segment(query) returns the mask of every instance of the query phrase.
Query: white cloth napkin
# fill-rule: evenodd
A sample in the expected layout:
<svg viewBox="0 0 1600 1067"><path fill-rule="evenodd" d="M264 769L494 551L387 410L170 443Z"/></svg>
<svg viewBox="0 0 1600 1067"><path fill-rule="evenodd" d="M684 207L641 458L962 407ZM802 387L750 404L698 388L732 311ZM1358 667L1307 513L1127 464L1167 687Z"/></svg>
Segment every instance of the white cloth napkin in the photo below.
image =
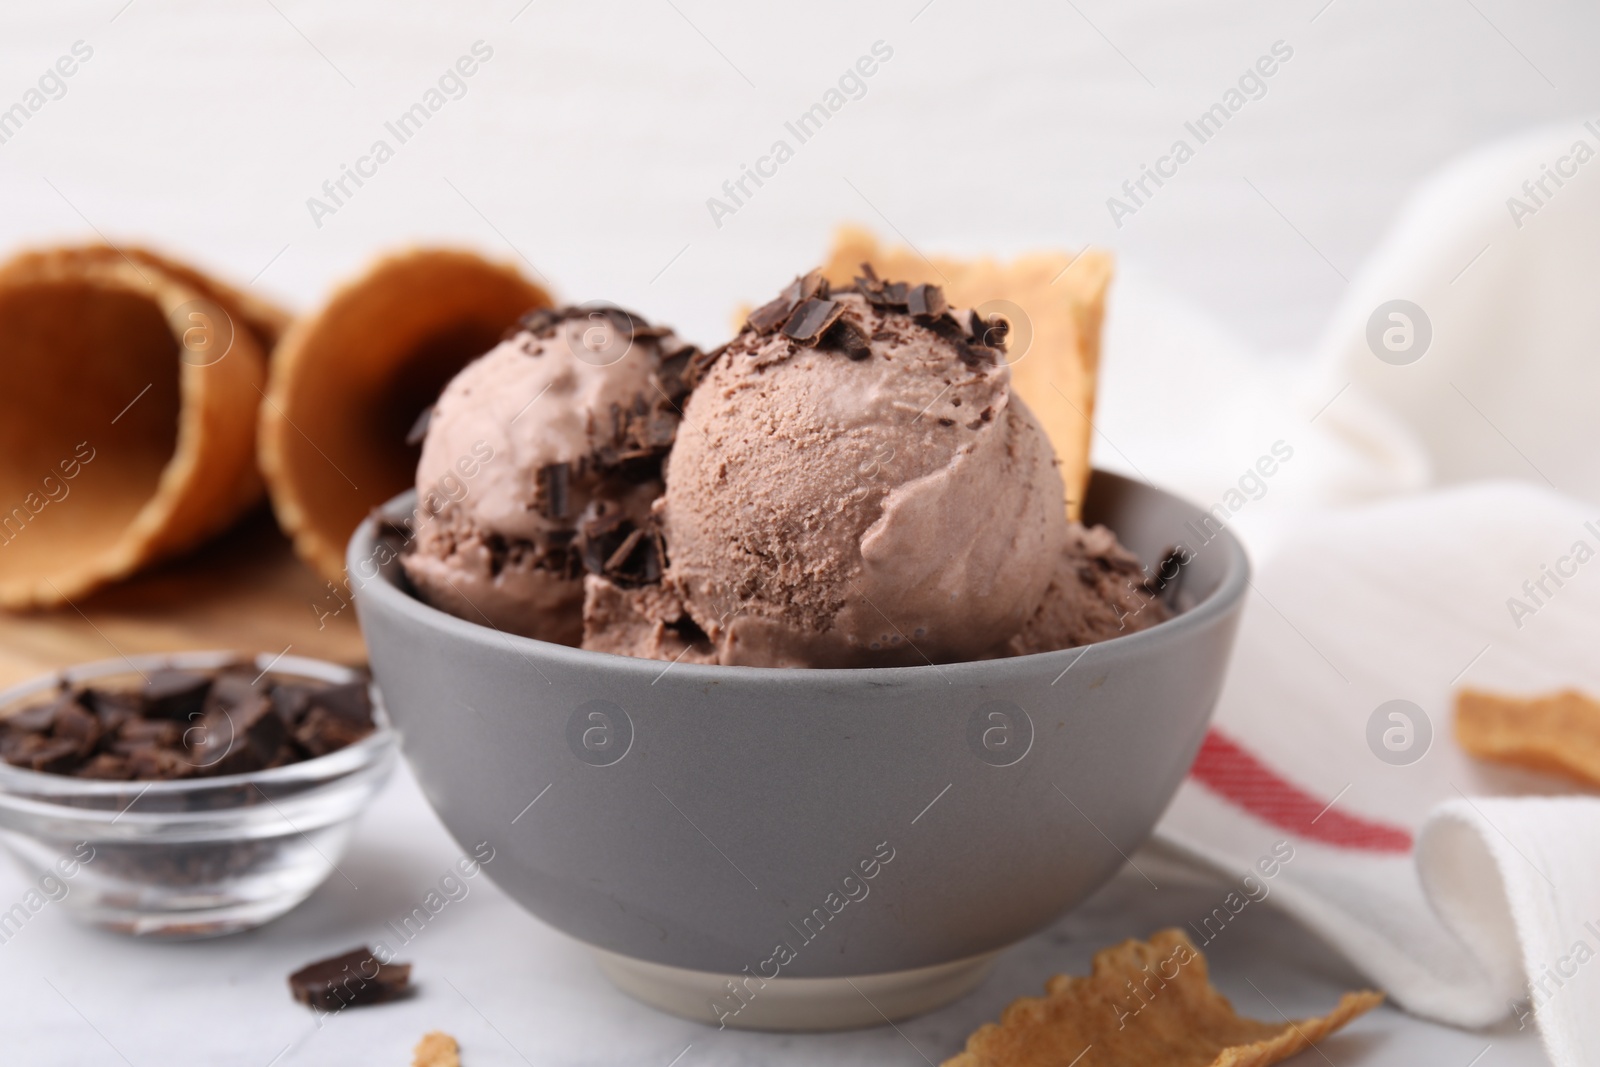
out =
<svg viewBox="0 0 1600 1067"><path fill-rule="evenodd" d="M1239 522L1259 560L1232 670L1202 756L1157 831L1161 843L1241 880L1229 904L1189 924L1198 943L1224 936L1230 918L1255 901L1272 900L1315 930L1409 1011L1460 1026L1483 1026L1509 1015L1538 1028L1556 1067L1600 1064L1600 798L1568 780L1474 761L1453 740L1453 692L1463 685L1528 694L1571 686L1600 696L1600 422L1600 364L1592 351L1600 332L1600 126L1575 122L1476 152L1424 186L1333 320L1318 373L1299 390L1283 389L1277 408L1300 414L1307 455L1296 499L1339 504L1366 495L1390 499L1351 507L1297 508L1261 538L1250 524L1273 512L1270 494ZM1544 576L1582 542L1593 557L1558 584ZM1273 432L1298 437L1287 415Z"/></svg>

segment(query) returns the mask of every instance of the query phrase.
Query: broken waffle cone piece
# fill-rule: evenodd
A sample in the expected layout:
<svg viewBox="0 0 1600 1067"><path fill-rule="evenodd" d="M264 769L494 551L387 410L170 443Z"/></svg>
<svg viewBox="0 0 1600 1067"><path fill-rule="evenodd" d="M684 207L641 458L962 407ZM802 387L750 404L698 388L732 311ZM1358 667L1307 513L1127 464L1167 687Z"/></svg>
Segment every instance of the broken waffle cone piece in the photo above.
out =
<svg viewBox="0 0 1600 1067"><path fill-rule="evenodd" d="M986 1024L971 1035L964 1052L944 1062L943 1067L1204 1067L1265 1067L1300 1052L1380 1003L1383 995L1369 991L1344 994L1333 1011L1322 1017L1266 1023L1241 1017L1210 983L1206 960L1182 931L1168 928L1145 942L1130 940L1095 954L1089 977L1056 976L1048 981L1044 998L1020 998L1006 1009L999 1024Z"/></svg>
<svg viewBox="0 0 1600 1067"><path fill-rule="evenodd" d="M986 318L997 314L1008 321L1007 356L1016 390L1047 431L1061 464L1069 518L1078 520L1090 473L1090 451L1105 295L1113 272L1112 258L1106 252L1089 248L1075 255L1062 252L1028 254L1006 264L987 259L925 258L913 249L882 247L871 233L855 227L840 227L823 273L832 284L848 284L866 261L886 280L938 284L952 306L973 308Z"/></svg>
<svg viewBox="0 0 1600 1067"><path fill-rule="evenodd" d="M276 515L299 555L331 582L343 578L345 542L370 509L412 485L421 446L407 443L408 433L447 382L467 363L492 348L525 311L550 304L549 294L515 270L461 250L420 249L389 256L337 291L317 313L293 323L275 355L261 421L259 456Z"/></svg>
<svg viewBox="0 0 1600 1067"><path fill-rule="evenodd" d="M0 608L17 609L58 606L159 560L186 550L225 527L259 498L262 490L254 458L256 415L266 377L266 351L287 315L175 261L144 250L86 246L26 252L0 267L0 473Z"/></svg>
<svg viewBox="0 0 1600 1067"><path fill-rule="evenodd" d="M1511 697L1464 689L1457 696L1455 728L1459 744L1474 756L1577 779L1590 786L1600 786L1600 703L1573 689L1532 699Z"/></svg>

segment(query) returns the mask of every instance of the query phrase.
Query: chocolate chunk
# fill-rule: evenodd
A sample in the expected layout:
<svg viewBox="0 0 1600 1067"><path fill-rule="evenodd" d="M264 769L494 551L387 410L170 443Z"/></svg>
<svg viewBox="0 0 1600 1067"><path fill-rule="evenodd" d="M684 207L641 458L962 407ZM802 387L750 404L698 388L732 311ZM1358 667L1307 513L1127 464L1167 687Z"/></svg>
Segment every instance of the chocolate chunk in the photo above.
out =
<svg viewBox="0 0 1600 1067"><path fill-rule="evenodd" d="M843 314L844 308L843 304L828 299L810 298L798 306L785 323L782 332L784 336L804 345L815 345L830 326Z"/></svg>
<svg viewBox="0 0 1600 1067"><path fill-rule="evenodd" d="M141 701L136 694L125 691L105 690L89 688L82 691L81 699L94 711L108 735L116 732L124 722L139 715L141 710Z"/></svg>
<svg viewBox="0 0 1600 1067"><path fill-rule="evenodd" d="M288 733L266 696L258 695L235 707L212 709L185 736L195 765L203 772L218 775L244 773L264 768L277 754Z"/></svg>
<svg viewBox="0 0 1600 1067"><path fill-rule="evenodd" d="M97 716L74 700L62 703L57 709L52 727L52 737L71 741L76 747L77 758L81 760L91 756L103 733L103 729Z"/></svg>
<svg viewBox="0 0 1600 1067"><path fill-rule="evenodd" d="M152 748L175 748L181 744L186 727L174 721L166 720L131 719L121 724L108 746L111 751L121 753L130 753L136 750Z"/></svg>
<svg viewBox="0 0 1600 1067"><path fill-rule="evenodd" d="M3 719L3 725L6 729L23 732L38 733L48 732L52 726L59 709L65 706L77 703L78 696L69 691L60 693L50 701L30 706Z"/></svg>
<svg viewBox="0 0 1600 1067"><path fill-rule="evenodd" d="M1186 547L1180 545L1169 548L1157 565L1155 577L1149 581L1149 587L1152 594L1159 594L1169 609L1176 611L1178 607L1178 599L1185 576L1187 564L1191 562L1193 557Z"/></svg>
<svg viewBox="0 0 1600 1067"><path fill-rule="evenodd" d="M319 756L342 748L368 735L375 727L368 685L364 680L326 688L312 693L309 698L309 708L293 732L293 737L300 747L312 756Z"/></svg>
<svg viewBox="0 0 1600 1067"><path fill-rule="evenodd" d="M907 296L907 310L915 317L936 317L941 315L949 308L940 287L929 284L921 284L912 289Z"/></svg>
<svg viewBox="0 0 1600 1067"><path fill-rule="evenodd" d="M107 752L103 752L94 756L76 771L77 776L82 778L104 780L131 780L135 775L127 757Z"/></svg>
<svg viewBox="0 0 1600 1067"><path fill-rule="evenodd" d="M855 362L868 358L871 354L871 347L868 337L863 329L848 318L840 317L832 324L819 342L819 347L841 352Z"/></svg>
<svg viewBox="0 0 1600 1067"><path fill-rule="evenodd" d="M568 517L571 466L565 462L548 464L539 471L541 506L542 515L550 519L563 519Z"/></svg>
<svg viewBox="0 0 1600 1067"><path fill-rule="evenodd" d="M310 699L313 708L320 707L353 726L369 729L373 728L372 707L368 683L363 680L337 685L331 685L312 692Z"/></svg>
<svg viewBox="0 0 1600 1067"><path fill-rule="evenodd" d="M203 708L203 712L232 708L266 695L265 690L259 683L260 674L234 671L224 671L215 677Z"/></svg>
<svg viewBox="0 0 1600 1067"><path fill-rule="evenodd" d="M434 413L434 405L430 405L421 411L408 431L404 440L407 446L414 446L421 445L425 439Z"/></svg>
<svg viewBox="0 0 1600 1067"><path fill-rule="evenodd" d="M212 680L203 674L174 670L160 670L150 673L142 691L144 716L156 718L185 719L201 710Z"/></svg>
<svg viewBox="0 0 1600 1067"><path fill-rule="evenodd" d="M592 321L595 309L602 316L607 319L620 337L626 340L631 340L639 336L653 336L656 332L643 321L622 308L610 305L605 305L597 309L592 308L589 317Z"/></svg>
<svg viewBox="0 0 1600 1067"><path fill-rule="evenodd" d="M54 737L47 739L35 734L28 736L30 743L26 752L24 765L36 771L59 774L69 773L82 762L82 754L76 741L67 737Z"/></svg>
<svg viewBox="0 0 1600 1067"><path fill-rule="evenodd" d="M646 531L642 528L635 528L608 558L603 565L603 571L609 573L621 571L646 535Z"/></svg>
<svg viewBox="0 0 1600 1067"><path fill-rule="evenodd" d="M321 756L348 746L370 733L371 727L360 727L354 725L319 705L311 708L293 734L294 741L312 757Z"/></svg>
<svg viewBox="0 0 1600 1067"><path fill-rule="evenodd" d="M1004 350L1010 330L1010 323L1001 315L993 315L983 321L974 310L972 316L975 342L987 347Z"/></svg>
<svg viewBox="0 0 1600 1067"><path fill-rule="evenodd" d="M964 366L976 370L995 365L998 361L997 352L993 349L972 344L965 340L956 339L951 342Z"/></svg>
<svg viewBox="0 0 1600 1067"><path fill-rule="evenodd" d="M277 680L236 667L220 669L214 676L182 671L153 672L147 685L128 690L80 688L58 692L53 698L0 719L0 759L35 770L103 780L170 780L205 774L240 773L289 763L334 751L370 733L375 727L367 679L339 685ZM173 713L193 708L181 719ZM298 744L296 731L307 741Z"/></svg>
<svg viewBox="0 0 1600 1067"><path fill-rule="evenodd" d="M551 332L562 319L560 310L546 307L533 309L522 316L518 323L519 328L536 336L542 336Z"/></svg>
<svg viewBox="0 0 1600 1067"><path fill-rule="evenodd" d="M292 730L308 710L312 687L291 683L278 683L272 687L270 697L275 712L288 730Z"/></svg>
<svg viewBox="0 0 1600 1067"><path fill-rule="evenodd" d="M325 1012L334 1012L348 1006L357 1006L393 1000L409 993L410 964L380 963L370 948L365 947L307 965L289 976L288 981L294 1000Z"/></svg>
<svg viewBox="0 0 1600 1067"><path fill-rule="evenodd" d="M176 780L194 776L198 769L188 756L174 749L147 746L133 749L124 756L133 780Z"/></svg>

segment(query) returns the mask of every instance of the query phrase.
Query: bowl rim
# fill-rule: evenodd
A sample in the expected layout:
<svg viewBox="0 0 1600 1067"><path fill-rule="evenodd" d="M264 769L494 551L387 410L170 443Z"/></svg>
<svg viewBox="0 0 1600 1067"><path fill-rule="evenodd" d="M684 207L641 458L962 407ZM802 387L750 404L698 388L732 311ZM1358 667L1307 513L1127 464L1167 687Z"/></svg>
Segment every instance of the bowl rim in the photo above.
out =
<svg viewBox="0 0 1600 1067"><path fill-rule="evenodd" d="M1042 665L1053 659L1070 669L1093 648L1112 648L1129 651L1164 645L1190 630L1206 627L1234 612L1249 586L1250 562L1243 545L1226 525L1205 546L1217 545L1225 558L1223 574L1215 589L1195 606L1149 628L1094 643L1021 656L905 666L830 668L801 668L672 663L574 647L515 634L448 614L411 594L383 572L387 559L368 576L359 567L375 559L379 548L377 521L415 513L416 490L408 489L373 509L352 534L346 549L346 578L360 615L363 599L387 611L410 615L427 626L481 645L496 640L531 662L533 656L578 670L604 671L616 676L653 676L652 685L669 671L680 672L680 682L697 685L726 683L806 685L858 683L870 677L877 684L912 684L937 677L951 683L951 673L968 676L962 680L982 680L991 674L1018 671L1023 664ZM1150 483L1096 468L1092 475L1101 485L1156 497L1205 515L1198 505Z"/></svg>
<svg viewBox="0 0 1600 1067"><path fill-rule="evenodd" d="M0 761L0 806L41 805L85 819L107 814L191 820L211 812L132 812L133 805L146 794L171 796L250 784L275 785L329 781L380 761L399 744L399 732L394 728L375 682L367 678L375 725L373 732L360 740L329 753L279 767L241 773L175 780L97 780L33 770ZM206 671L247 662L275 674L295 675L338 685L367 677L360 669L311 657L261 653L252 656L231 650L187 650L174 652L144 653L83 662L38 675L0 690L0 720L23 699L63 686L106 677L166 669ZM113 797L132 793L136 796L120 811L52 804L53 797ZM230 814L234 808L211 809L220 815Z"/></svg>

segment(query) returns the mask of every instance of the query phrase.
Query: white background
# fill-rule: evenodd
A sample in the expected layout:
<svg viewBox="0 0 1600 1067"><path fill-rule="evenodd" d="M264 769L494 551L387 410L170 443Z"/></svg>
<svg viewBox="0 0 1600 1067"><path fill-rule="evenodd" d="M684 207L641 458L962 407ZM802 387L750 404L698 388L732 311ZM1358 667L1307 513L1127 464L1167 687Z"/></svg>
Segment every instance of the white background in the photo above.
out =
<svg viewBox="0 0 1600 1067"><path fill-rule="evenodd" d="M0 108L8 107L80 39L94 55L0 152L0 248L94 237L156 244L305 310L376 252L410 242L461 242L539 270L565 299L612 299L714 345L734 304L761 299L822 256L833 224L855 220L931 252L1000 254L1097 242L1210 318L1241 355L1300 357L1313 350L1326 316L1417 180L1452 155L1507 132L1595 111L1600 12L1581 4L1466 0L1189 4L978 4L965 0L771 6L656 0L628 4L458 3L406 10L376 3L106 1L23 5L8 1L0 34ZM410 953L424 987L415 1000L344 1019L316 1036L281 984L292 967L364 939L423 895L454 854L403 775L364 828L346 864L362 892L336 878L287 920L247 937L195 947L147 946L74 929L55 908L0 951L8 1062L269 1063L353 1062L398 1063L423 1030L443 1025L465 1040L469 1064L625 1062L680 1063L937 1062L973 1026L1059 969L1082 969L1092 948L1170 920L1179 894L1148 900L1120 881L1091 906L1007 957L997 978L972 999L906 1028L917 1050L890 1030L836 1038L729 1037L656 1015L609 991L578 949L519 913L485 881ZM1247 976L1307 1014L1356 980L1283 919L1264 910L1216 960L1219 980L1249 1014ZM1339 1064L1542 1062L1525 1034L1455 1034L1385 1011L1327 1050ZM1295 54L1225 129L1119 229L1105 203L1281 39ZM705 202L758 155L880 39L894 56L740 211L716 227ZM494 56L338 213L315 224L305 202L358 157L478 39ZM23 891L8 871L5 900Z"/></svg>
<svg viewBox="0 0 1600 1067"><path fill-rule="evenodd" d="M375 252L408 241L450 239L534 263L567 299L608 298L677 323L698 342L716 343L734 303L762 297L823 253L831 226L848 219L898 231L925 251L993 253L1101 242L1202 305L1251 346L1268 351L1306 349L1341 290L1417 180L1453 154L1508 132L1593 109L1599 84L1600 11L1578 2L1301 0L1291 3L976 3L959 0L770 7L688 0L569 4L545 0L403 6L369 2L109 0L6 6L0 104L8 105L80 38L95 56L0 152L1 243L93 236L157 242L305 308ZM1280 39L1295 55L1151 203L1117 230L1104 203ZM495 55L341 212L315 228L305 203L480 38ZM704 204L881 39L895 56L736 216L717 229Z"/></svg>

